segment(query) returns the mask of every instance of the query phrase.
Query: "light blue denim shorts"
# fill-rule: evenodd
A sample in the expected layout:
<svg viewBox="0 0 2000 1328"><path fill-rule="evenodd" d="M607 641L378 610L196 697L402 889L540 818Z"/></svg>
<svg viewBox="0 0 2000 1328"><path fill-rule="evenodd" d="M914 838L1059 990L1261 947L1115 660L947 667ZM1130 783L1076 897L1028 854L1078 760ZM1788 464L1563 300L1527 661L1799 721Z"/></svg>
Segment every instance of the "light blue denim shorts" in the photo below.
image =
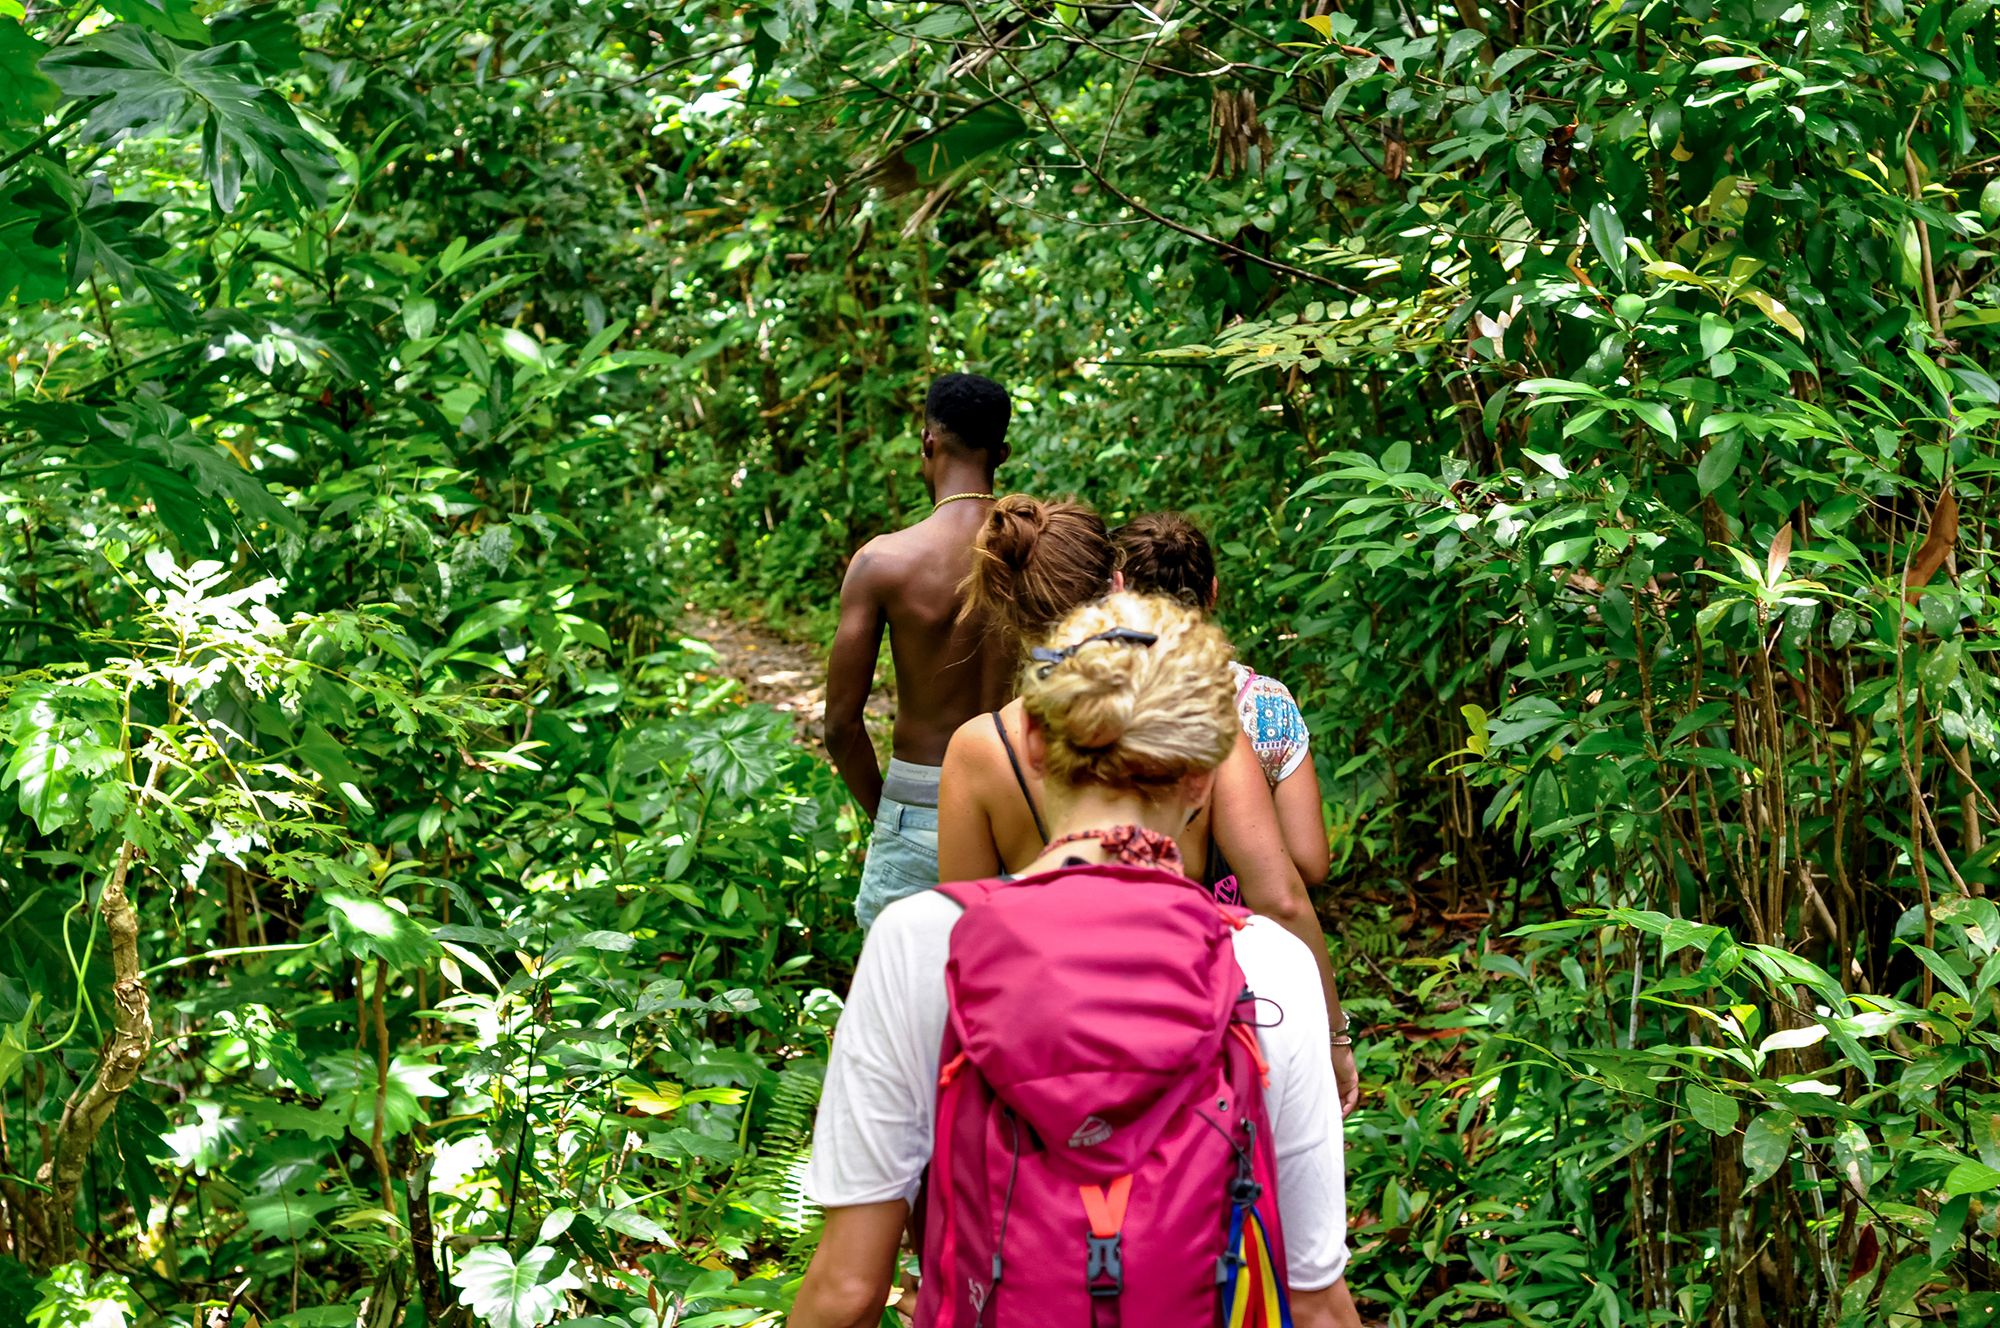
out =
<svg viewBox="0 0 2000 1328"><path fill-rule="evenodd" d="M870 927L883 908L898 899L935 887L938 883L938 817L933 793L931 805L916 805L884 795L881 800L863 870L855 914L864 929ZM921 786L926 775L933 790L935 786L935 769L892 760L887 787L902 790L913 780Z"/></svg>

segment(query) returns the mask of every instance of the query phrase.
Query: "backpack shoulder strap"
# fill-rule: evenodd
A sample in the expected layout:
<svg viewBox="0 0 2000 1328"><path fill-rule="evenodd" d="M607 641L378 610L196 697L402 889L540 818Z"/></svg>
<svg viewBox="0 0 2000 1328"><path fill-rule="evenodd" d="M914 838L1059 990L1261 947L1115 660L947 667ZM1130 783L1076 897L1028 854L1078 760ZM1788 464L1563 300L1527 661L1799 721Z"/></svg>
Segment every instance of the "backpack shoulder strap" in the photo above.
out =
<svg viewBox="0 0 2000 1328"><path fill-rule="evenodd" d="M957 903L962 909L968 909L990 897L992 893L1007 883L996 879L940 883L936 888L937 892Z"/></svg>
<svg viewBox="0 0 2000 1328"><path fill-rule="evenodd" d="M1001 712L997 710L990 713L996 732L1005 751L1016 782L1021 792L1033 819L1037 832L1045 844L1049 837L1040 812L1025 777L1024 771L1006 731Z"/></svg>

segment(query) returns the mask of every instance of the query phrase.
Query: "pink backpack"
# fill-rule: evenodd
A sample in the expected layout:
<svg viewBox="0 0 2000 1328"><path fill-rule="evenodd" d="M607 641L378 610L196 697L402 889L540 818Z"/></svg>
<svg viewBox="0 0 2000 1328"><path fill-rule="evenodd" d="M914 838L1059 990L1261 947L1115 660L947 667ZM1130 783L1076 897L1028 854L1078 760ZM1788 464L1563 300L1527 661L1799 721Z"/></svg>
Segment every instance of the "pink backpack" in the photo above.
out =
<svg viewBox="0 0 2000 1328"><path fill-rule="evenodd" d="M1255 1006L1230 940L1248 914L1216 903L1198 884L1171 872L1120 866L1090 866L1024 878L947 884L939 888L966 909L951 935L935 1145L925 1190L918 1328L1289 1327L1273 1147L1263 1095L1267 1070L1256 1038Z"/></svg>

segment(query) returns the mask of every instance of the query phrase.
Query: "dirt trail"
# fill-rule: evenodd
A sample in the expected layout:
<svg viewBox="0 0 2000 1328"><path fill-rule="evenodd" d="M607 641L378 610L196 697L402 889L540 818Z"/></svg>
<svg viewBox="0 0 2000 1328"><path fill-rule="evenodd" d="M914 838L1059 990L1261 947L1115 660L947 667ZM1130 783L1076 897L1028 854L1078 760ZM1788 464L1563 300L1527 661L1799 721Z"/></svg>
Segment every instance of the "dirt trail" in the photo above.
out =
<svg viewBox="0 0 2000 1328"><path fill-rule="evenodd" d="M746 697L795 716L803 744L816 747L823 737L825 706L825 656L817 646L789 638L760 623L738 619L720 612L692 616L682 623L682 630L709 643L716 652L719 669L742 684ZM879 749L894 720L893 683L886 677L880 677L867 705L867 723Z"/></svg>

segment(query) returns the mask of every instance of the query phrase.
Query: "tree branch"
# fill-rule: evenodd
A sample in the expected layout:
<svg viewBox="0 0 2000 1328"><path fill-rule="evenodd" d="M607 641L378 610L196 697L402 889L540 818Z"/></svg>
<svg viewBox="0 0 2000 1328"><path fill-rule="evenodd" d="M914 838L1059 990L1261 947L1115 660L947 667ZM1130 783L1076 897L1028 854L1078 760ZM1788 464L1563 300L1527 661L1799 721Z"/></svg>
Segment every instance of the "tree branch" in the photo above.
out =
<svg viewBox="0 0 2000 1328"><path fill-rule="evenodd" d="M1023 81L1038 111L1067 154L1108 193L1127 206L1169 229L1195 240L1296 279L1358 295L1358 291L1336 280L1258 253L1163 215L1143 205L1115 184L1080 152L1065 132L1035 86L1029 83L1005 47L995 46L996 52L1016 78ZM991 34L976 5L967 6L984 38L991 42Z"/></svg>

